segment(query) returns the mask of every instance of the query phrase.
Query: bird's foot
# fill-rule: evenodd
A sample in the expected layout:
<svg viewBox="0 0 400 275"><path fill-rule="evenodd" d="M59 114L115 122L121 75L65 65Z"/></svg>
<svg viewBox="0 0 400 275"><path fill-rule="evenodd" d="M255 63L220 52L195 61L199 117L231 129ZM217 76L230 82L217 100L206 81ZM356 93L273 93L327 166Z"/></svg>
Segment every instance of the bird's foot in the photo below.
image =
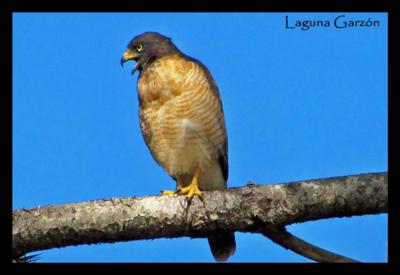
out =
<svg viewBox="0 0 400 275"><path fill-rule="evenodd" d="M163 190L165 191L161 191L162 195L169 196L173 196L178 193L175 191L167 190Z"/></svg>
<svg viewBox="0 0 400 275"><path fill-rule="evenodd" d="M189 200L191 200L194 195L196 195L199 197L203 196L202 195L202 193L199 188L198 184L198 180L200 173L200 168L197 166L194 174L192 180L188 186L181 188L177 190L178 195L187 195Z"/></svg>
<svg viewBox="0 0 400 275"><path fill-rule="evenodd" d="M196 167L192 180L189 185L178 189L177 191L173 191L167 190L161 191L162 195L168 196L181 195L187 195L189 202L195 195L201 198L202 197L202 193L199 188L198 183L198 179L200 174L200 170L199 167Z"/></svg>
<svg viewBox="0 0 400 275"><path fill-rule="evenodd" d="M187 195L190 201L194 195L196 195L200 197L202 196L202 192L200 190L197 185L190 184L189 186L179 189L176 191L169 190L165 190L161 191L161 194L165 196L185 195L187 194Z"/></svg>
<svg viewBox="0 0 400 275"><path fill-rule="evenodd" d="M197 179L196 182L193 181L187 186L178 190L177 193L179 195L187 195L188 199L191 200L194 195L196 195L200 197L202 196L202 192L200 190L198 186Z"/></svg>

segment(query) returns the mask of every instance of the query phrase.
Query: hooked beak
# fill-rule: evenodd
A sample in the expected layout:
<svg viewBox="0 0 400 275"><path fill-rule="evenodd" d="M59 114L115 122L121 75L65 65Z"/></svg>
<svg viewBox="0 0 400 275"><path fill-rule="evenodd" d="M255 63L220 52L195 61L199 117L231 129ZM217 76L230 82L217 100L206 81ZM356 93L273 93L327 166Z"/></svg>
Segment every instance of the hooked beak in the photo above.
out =
<svg viewBox="0 0 400 275"><path fill-rule="evenodd" d="M132 60L138 61L138 57L137 53L129 49L127 49L124 53L121 59L121 66L123 66L125 62ZM138 62L132 71L132 74L134 74L138 67L139 63Z"/></svg>

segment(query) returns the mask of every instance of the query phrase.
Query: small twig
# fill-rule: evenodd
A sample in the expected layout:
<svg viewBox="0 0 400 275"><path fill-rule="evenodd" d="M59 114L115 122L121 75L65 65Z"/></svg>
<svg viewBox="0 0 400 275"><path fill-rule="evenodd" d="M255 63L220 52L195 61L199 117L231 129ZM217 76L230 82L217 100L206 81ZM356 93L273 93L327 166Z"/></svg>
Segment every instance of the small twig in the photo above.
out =
<svg viewBox="0 0 400 275"><path fill-rule="evenodd" d="M355 263L360 262L349 258L336 254L313 245L295 236L290 233L284 228L280 229L274 228L267 228L262 234L276 243L287 249L289 249L305 257L316 261L322 263Z"/></svg>
<svg viewBox="0 0 400 275"><path fill-rule="evenodd" d="M24 255L20 257L15 258L11 261L14 263L32 263L37 262L40 258L40 254L35 254L31 255Z"/></svg>

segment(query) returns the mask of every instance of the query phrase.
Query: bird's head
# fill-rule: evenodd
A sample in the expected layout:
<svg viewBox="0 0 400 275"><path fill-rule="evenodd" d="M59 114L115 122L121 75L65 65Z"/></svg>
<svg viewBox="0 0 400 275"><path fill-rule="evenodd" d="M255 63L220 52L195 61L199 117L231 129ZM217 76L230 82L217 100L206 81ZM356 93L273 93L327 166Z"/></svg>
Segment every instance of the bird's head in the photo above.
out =
<svg viewBox="0 0 400 275"><path fill-rule="evenodd" d="M147 32L133 38L129 43L126 50L123 55L121 59L121 65L130 60L136 61L136 65L132 71L132 74L134 74L136 70L142 71L155 60L166 55L172 54L178 52L177 47L172 43L170 38L155 32Z"/></svg>

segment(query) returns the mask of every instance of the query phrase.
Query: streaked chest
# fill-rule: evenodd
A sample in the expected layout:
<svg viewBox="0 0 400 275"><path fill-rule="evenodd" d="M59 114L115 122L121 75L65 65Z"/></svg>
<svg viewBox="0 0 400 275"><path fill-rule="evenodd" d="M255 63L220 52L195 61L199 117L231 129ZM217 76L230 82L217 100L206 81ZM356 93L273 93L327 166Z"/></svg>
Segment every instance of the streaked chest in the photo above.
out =
<svg viewBox="0 0 400 275"><path fill-rule="evenodd" d="M159 108L166 102L173 99L189 88L188 77L193 69L194 65L193 63L176 55L172 56L164 57L156 61L142 73L138 81L138 93L141 107L146 108L150 107Z"/></svg>

